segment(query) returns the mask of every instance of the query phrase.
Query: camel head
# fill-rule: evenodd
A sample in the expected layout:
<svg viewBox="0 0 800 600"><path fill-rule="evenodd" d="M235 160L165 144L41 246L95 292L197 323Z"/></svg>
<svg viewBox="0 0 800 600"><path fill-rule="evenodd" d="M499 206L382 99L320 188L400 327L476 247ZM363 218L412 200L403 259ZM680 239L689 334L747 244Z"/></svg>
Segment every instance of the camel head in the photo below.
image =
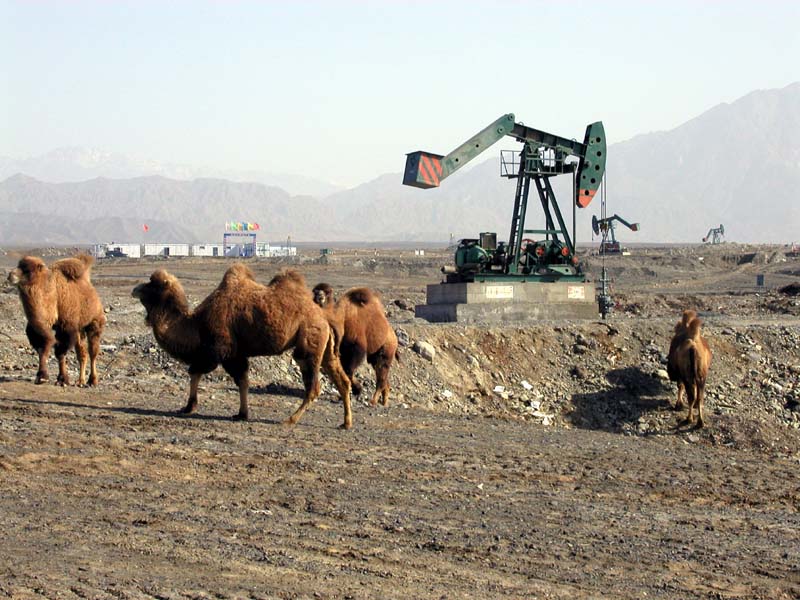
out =
<svg viewBox="0 0 800 600"><path fill-rule="evenodd" d="M328 283L319 283L312 290L314 302L321 307L325 308L325 307L334 303L333 289Z"/></svg>
<svg viewBox="0 0 800 600"><path fill-rule="evenodd" d="M43 260L37 257L26 256L20 259L17 267L10 272L7 278L7 282L12 285L20 287L30 284L36 280L42 275L47 273L47 268Z"/></svg>
<svg viewBox="0 0 800 600"><path fill-rule="evenodd" d="M146 309L148 316L153 309L164 308L177 309L182 312L188 312L188 305L184 291L179 281L165 270L160 269L152 273L149 282L136 285L132 291L132 296L139 299Z"/></svg>

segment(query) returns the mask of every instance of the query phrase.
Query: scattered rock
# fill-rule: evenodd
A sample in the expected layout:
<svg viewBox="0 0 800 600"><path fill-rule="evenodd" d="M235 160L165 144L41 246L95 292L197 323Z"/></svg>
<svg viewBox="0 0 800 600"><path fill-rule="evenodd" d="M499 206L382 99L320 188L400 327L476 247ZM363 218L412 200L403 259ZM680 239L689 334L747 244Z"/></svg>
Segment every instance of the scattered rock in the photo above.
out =
<svg viewBox="0 0 800 600"><path fill-rule="evenodd" d="M423 358L427 360L432 362L434 358L436 353L435 349L432 344L422 341L416 341L411 349L416 352Z"/></svg>

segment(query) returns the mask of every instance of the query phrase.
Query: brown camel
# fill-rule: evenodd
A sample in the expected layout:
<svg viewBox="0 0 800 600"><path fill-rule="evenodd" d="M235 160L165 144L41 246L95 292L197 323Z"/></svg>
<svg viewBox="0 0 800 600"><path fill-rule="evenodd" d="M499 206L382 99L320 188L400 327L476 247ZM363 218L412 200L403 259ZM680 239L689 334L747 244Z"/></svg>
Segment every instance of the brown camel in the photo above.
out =
<svg viewBox="0 0 800 600"><path fill-rule="evenodd" d="M16 286L27 318L26 334L31 344L38 354L39 362L35 383L40 384L48 380L47 362L51 348L55 345L55 352L59 365L58 384L69 385L69 378L66 366L66 353L74 347L79 360L79 386L87 385L86 372L87 354L90 361L90 375L87 384L93 386L98 382L96 363L99 352L100 338L106 322L103 307L90 280L92 257L83 254L75 257L58 260L48 268L40 258L27 256L20 260L16 269L12 270L8 277L8 282Z"/></svg>
<svg viewBox="0 0 800 600"><path fill-rule="evenodd" d="M189 365L190 382L189 399L181 413L192 413L196 410L198 385L203 374L212 372L220 363L239 387L240 409L235 418L245 420L249 419L248 398L248 357L280 354L291 348L303 377L305 396L301 406L284 423L294 425L320 393L320 367L332 379L342 398L344 406L344 429L353 426L350 402L350 384L335 353L334 335L321 310L313 303L302 275L291 270L276 275L267 287L257 283L250 268L237 263L227 270L220 284L194 311L190 311L183 288L177 279L163 270L154 271L148 282L136 286L131 294L140 300L146 309L146 321L152 328L157 342L170 355Z"/></svg>
<svg viewBox="0 0 800 600"><path fill-rule="evenodd" d="M712 353L707 342L700 333L702 322L693 311L685 311L682 320L676 327L676 333L671 344L671 351L668 360L668 370L670 378L678 382L679 388L679 402L681 386L685 391L688 402L688 415L680 424L691 425L694 421L694 412L696 407L698 414L696 427L701 429L704 425L703 411L704 405L704 391L707 377L712 357Z"/></svg>
<svg viewBox="0 0 800 600"><path fill-rule="evenodd" d="M676 381L678 386L675 410L679 410L686 407L683 399L684 393L684 385L680 380L678 367L676 357L676 350L685 339L687 334L689 323L697 317L697 312L691 309L683 310L682 319L674 326L674 334L671 340L667 362L667 371L671 381Z"/></svg>
<svg viewBox="0 0 800 600"><path fill-rule="evenodd" d="M351 381L353 394L357 395L361 394L362 386L355 378L355 372L365 359L373 366L376 376L376 389L369 404L375 406L380 396L383 407L387 405L390 388L388 374L393 361L399 358L397 337L386 317L383 306L377 293L368 288L356 288L348 291L335 303L332 287L325 283L321 283L313 288L314 301L323 308L327 318L337 335L341 362L344 369Z"/></svg>

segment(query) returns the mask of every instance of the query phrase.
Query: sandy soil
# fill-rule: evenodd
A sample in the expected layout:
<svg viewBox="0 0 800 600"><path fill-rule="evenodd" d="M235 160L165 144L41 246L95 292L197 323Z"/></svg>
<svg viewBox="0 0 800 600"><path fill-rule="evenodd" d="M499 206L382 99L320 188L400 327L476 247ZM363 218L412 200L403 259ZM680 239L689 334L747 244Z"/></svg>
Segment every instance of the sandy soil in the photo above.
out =
<svg viewBox="0 0 800 600"><path fill-rule="evenodd" d="M221 370L202 382L199 413L185 418L174 413L185 401L188 379L182 367L158 351L130 289L157 267L166 267L182 279L194 303L216 286L227 263L221 260L100 261L92 275L109 316L99 388L34 386L35 360L24 337L24 316L15 293L0 296L0 598L49 598L796 598L800 597L800 414L800 301L773 291L800 278L800 260L786 259L774 248L725 247L652 249L608 260L620 307L608 324L555 322L522 327L470 327L421 323L405 308L424 301L424 284L437 281L444 254L338 252L322 262L311 253L297 264L311 285L324 279L338 288L367 284L382 291L392 322L411 339L431 342L437 354L430 362L406 347L392 375L393 395L387 408L354 403L355 429L340 432L341 408L330 386L293 430L278 424L300 403L301 381L288 357L260 358L253 365L250 423L229 420L238 407L235 390ZM675 390L659 376L672 325L687 305L702 310L715 357L709 384L708 428L698 431L675 427L680 417L669 407ZM252 266L264 282L283 264L261 260ZM755 273L766 273L769 292L754 289ZM368 399L372 374L363 369ZM2 265L7 269L18 257L9 253Z"/></svg>

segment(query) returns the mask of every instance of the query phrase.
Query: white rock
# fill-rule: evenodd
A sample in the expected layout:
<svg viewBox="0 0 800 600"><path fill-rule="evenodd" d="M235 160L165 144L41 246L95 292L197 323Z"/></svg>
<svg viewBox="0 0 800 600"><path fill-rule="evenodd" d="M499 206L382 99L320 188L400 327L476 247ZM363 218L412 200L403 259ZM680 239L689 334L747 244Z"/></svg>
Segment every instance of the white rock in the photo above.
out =
<svg viewBox="0 0 800 600"><path fill-rule="evenodd" d="M436 351L434 347L430 343L421 341L416 341L413 346L412 349L416 352L423 358L432 362L435 356Z"/></svg>
<svg viewBox="0 0 800 600"><path fill-rule="evenodd" d="M659 369L656 373L659 379L668 380L669 376L667 371L663 369Z"/></svg>
<svg viewBox="0 0 800 600"><path fill-rule="evenodd" d="M529 391L533 389L533 385L528 382L529 381L523 380L520 382L522 387L526 390Z"/></svg>

